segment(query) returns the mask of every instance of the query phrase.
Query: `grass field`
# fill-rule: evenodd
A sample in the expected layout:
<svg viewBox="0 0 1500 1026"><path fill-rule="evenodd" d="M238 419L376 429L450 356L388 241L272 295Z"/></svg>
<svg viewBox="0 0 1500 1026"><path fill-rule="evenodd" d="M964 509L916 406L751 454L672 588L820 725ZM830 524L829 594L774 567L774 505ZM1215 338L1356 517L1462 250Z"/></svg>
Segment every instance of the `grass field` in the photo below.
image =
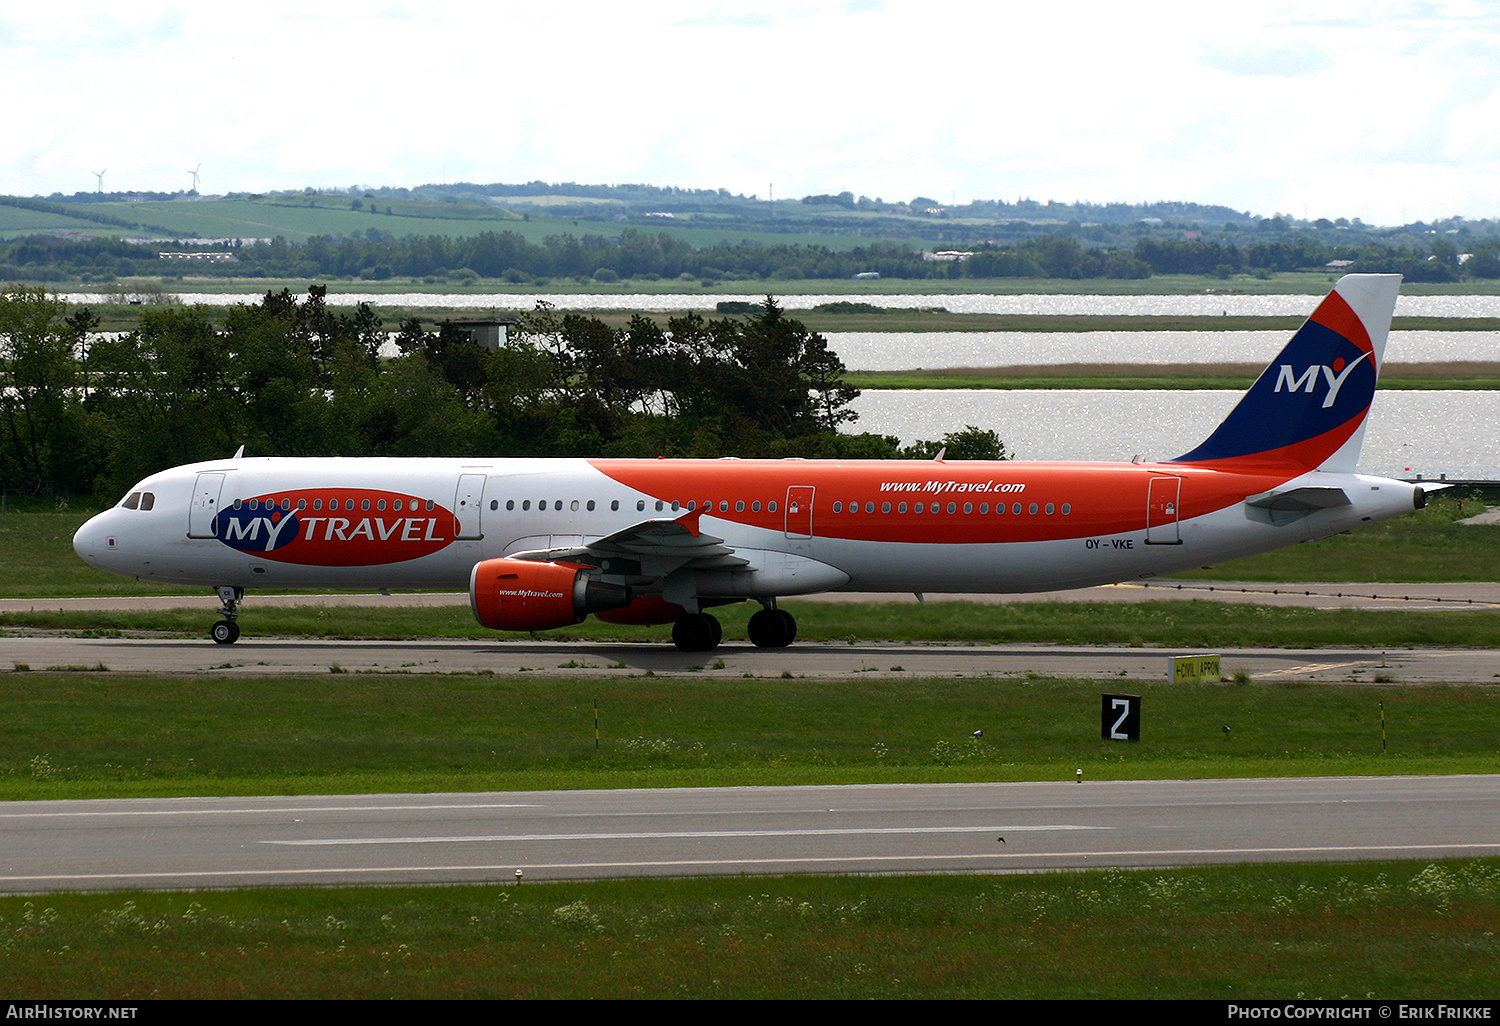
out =
<svg viewBox="0 0 1500 1026"><path fill-rule="evenodd" d="M331 673L318 676L139 675L37 671L0 673L6 716L0 723L0 800L203 795L382 793L684 786L767 785L1070 779L1080 766L1089 780L1492 772L1500 755L1500 688L1485 686L1316 686L1304 683L1177 685L1158 680L1109 682L1143 696L1147 724L1140 744L1123 745L1099 740L1099 682L1033 677L806 680L703 673L598 677ZM594 712L598 702L601 738L596 748Z"/></svg>
<svg viewBox="0 0 1500 1026"><path fill-rule="evenodd" d="M0 991L23 999L324 998L981 998L1390 1000L1394 998L1493 999L1500 991L1500 860L1451 863L1381 863L1022 875L872 878L804 877L538 884L433 888L329 889L0 898Z"/></svg>
<svg viewBox="0 0 1500 1026"><path fill-rule="evenodd" d="M0 897L0 990L17 998L536 997L1482 998L1500 995L1500 860L1290 865L986 876L732 878L410 888L324 888ZM653 786L889 780L1067 779L1078 765L1092 778L1490 771L1500 750L1500 690L1125 683L1145 697L1147 739L1126 747L1097 740L1097 683L1052 680L860 682L666 680L646 677L615 683L483 677L330 677L263 680L1 673L0 797L466 790L485 788ZM592 704L599 698L605 739L594 752ZM1391 750L1379 755L1380 703L1384 703Z"/></svg>

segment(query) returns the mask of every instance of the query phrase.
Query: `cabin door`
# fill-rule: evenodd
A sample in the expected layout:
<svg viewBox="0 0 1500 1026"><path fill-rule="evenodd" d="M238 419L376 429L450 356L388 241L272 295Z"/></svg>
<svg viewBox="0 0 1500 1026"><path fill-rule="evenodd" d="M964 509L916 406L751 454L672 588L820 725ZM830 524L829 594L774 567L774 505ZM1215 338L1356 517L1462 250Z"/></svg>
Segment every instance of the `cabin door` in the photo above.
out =
<svg viewBox="0 0 1500 1026"><path fill-rule="evenodd" d="M815 491L813 486L790 486L787 492L784 525L784 532L788 538L799 539L811 538L813 531L813 506Z"/></svg>
<svg viewBox="0 0 1500 1026"><path fill-rule="evenodd" d="M486 474L463 474L459 479L453 508L454 518L454 538L460 540L477 540L483 538L482 519L482 505Z"/></svg>
<svg viewBox="0 0 1500 1026"><path fill-rule="evenodd" d="M1149 483L1146 544L1182 544L1179 529L1179 516L1181 479L1176 477L1152 477Z"/></svg>
<svg viewBox="0 0 1500 1026"><path fill-rule="evenodd" d="M193 538L216 538L216 519L220 506L220 497L225 477L225 473L199 473L197 477L189 512L188 537Z"/></svg>

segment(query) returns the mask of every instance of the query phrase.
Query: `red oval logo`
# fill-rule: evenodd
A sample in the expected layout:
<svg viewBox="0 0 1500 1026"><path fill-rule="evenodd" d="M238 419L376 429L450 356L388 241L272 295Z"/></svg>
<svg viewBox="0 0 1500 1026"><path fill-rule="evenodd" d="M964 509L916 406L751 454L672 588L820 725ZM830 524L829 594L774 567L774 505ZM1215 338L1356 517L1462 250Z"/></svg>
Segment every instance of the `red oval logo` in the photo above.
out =
<svg viewBox="0 0 1500 1026"><path fill-rule="evenodd" d="M233 502L221 510L215 519L217 537L222 543L253 556L282 562L323 566L355 566L388 564L419 558L440 550L454 541L454 513L433 501L405 494L368 489L328 488L280 491Z"/></svg>

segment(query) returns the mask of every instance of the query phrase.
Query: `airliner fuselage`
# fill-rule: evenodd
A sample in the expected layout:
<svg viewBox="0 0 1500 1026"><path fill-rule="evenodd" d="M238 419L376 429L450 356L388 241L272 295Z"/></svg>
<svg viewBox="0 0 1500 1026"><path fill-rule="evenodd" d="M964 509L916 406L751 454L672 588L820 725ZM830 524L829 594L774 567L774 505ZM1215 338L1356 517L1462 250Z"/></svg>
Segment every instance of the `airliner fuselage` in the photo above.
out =
<svg viewBox="0 0 1500 1026"><path fill-rule="evenodd" d="M214 639L233 642L239 601L247 588L468 588L477 619L495 629L540 630L576 623L591 614L622 623L674 623L674 639L685 649L713 648L721 636L710 607L750 599L766 607L749 622L752 641L772 647L791 643L796 623L776 605L778 598L820 592L1016 592L1066 589L1150 577L1339 533L1423 506L1420 486L1354 473L1400 280L1391 274L1344 277L1214 433L1187 455L1162 463L1059 463L934 461L234 458L169 469L140 482L118 506L90 520L74 537L79 556L97 567L141 580L213 586L226 603Z"/></svg>

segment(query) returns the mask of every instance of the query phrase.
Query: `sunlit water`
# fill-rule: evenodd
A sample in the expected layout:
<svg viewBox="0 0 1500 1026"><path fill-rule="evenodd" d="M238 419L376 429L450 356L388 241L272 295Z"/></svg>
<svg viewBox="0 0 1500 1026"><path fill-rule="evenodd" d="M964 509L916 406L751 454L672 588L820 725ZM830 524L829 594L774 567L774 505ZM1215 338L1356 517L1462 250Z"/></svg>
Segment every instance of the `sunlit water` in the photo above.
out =
<svg viewBox="0 0 1500 1026"><path fill-rule="evenodd" d="M1104 331L1096 332L940 332L910 333L852 332L827 334L828 342L849 370L895 370L1105 363L1155 364L1164 363L1268 363L1289 339L1287 331L1189 331L1167 332ZM1500 332L1460 331L1399 331L1391 333L1386 352L1386 362L1500 361Z"/></svg>
<svg viewBox="0 0 1500 1026"><path fill-rule="evenodd" d="M936 439L971 424L996 431L1016 458L1035 460L1128 460L1137 455L1149 460L1171 459L1190 450L1210 434L1243 394L1226 390L1180 391L1120 390L883 390L864 392L854 404L860 416L853 429L897 436L907 443L919 439ZM1378 475L1500 479L1500 391L1390 391L1376 394L1364 441L1360 470Z"/></svg>

